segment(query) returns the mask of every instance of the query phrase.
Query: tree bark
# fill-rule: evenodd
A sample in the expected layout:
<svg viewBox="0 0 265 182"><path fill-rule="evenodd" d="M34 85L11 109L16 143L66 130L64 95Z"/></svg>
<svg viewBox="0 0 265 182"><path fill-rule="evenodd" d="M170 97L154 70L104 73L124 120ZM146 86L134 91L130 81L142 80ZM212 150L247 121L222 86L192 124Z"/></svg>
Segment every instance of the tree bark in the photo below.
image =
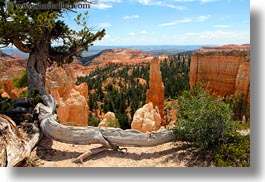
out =
<svg viewBox="0 0 265 182"><path fill-rule="evenodd" d="M41 43L35 44L39 46L37 47L36 47L30 52L28 61L27 66L28 87L29 95L31 95L33 90L36 89L42 94L45 94L45 87L46 75L46 71L49 53L48 51L49 49L49 45L47 42L43 41L39 42Z"/></svg>
<svg viewBox="0 0 265 182"><path fill-rule="evenodd" d="M59 123L56 114L54 113L56 108L56 103L54 99L51 95L46 94L42 96L43 103L39 103L35 108L36 113L38 113L38 117L40 124L40 128L43 134L55 140L65 143L83 145L94 144L102 144L103 146L99 148L91 150L79 156L74 162L82 162L85 158L108 149L120 150L119 146L134 146L145 147L154 146L169 142L175 139L174 135L170 130L164 129L147 133L143 133L135 130L123 130L118 128L114 128L84 127L65 126ZM41 138L40 130L33 125L33 136L30 141L26 141L21 136L17 129L15 123L8 117L0 114L0 166L15 166L25 159L29 157L30 153Z"/></svg>
<svg viewBox="0 0 265 182"><path fill-rule="evenodd" d="M85 127L81 127L65 126L59 123L56 114L54 114L55 110L55 102L54 98L50 95L47 94L42 97L44 104L40 103L36 106L35 110L39 115L40 126L43 133L47 136L55 140L65 143L67 143L83 145L95 143L101 144L108 148L113 148L113 146L144 146L146 147L159 145L174 140L175 137L171 130L164 129L160 129L159 131L155 131L147 133L143 133L139 131L133 130L124 130L117 128L108 128L90 127L92 126Z"/></svg>
<svg viewBox="0 0 265 182"><path fill-rule="evenodd" d="M16 125L12 120L12 119L4 115L0 115L0 167L12 167L16 166L21 162L27 158L29 157L31 152L38 142L40 140L41 136L39 129L33 125L33 131L32 138L28 141L23 138L21 134L16 127Z"/></svg>

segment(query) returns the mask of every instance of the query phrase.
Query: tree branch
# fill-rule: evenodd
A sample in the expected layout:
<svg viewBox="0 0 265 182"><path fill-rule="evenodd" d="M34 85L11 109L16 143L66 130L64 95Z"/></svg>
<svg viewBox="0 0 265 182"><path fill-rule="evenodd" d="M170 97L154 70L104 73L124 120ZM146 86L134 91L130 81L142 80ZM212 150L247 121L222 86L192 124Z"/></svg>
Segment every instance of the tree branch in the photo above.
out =
<svg viewBox="0 0 265 182"><path fill-rule="evenodd" d="M72 44L74 44L67 50L69 51L63 52L52 50L50 50L49 54L49 58L54 61L61 63L62 63L66 62L64 61L70 59L74 56L79 55L77 54L90 44L98 39L101 39L105 34L105 29L101 30L103 31L98 32L90 37L87 38L88 35L83 35L83 36L80 43L77 43L78 41L73 42Z"/></svg>
<svg viewBox="0 0 265 182"><path fill-rule="evenodd" d="M30 53L31 51L31 50L27 45L23 44L21 40L20 40L16 37L12 37L14 38L11 38L13 44L21 51L25 53Z"/></svg>

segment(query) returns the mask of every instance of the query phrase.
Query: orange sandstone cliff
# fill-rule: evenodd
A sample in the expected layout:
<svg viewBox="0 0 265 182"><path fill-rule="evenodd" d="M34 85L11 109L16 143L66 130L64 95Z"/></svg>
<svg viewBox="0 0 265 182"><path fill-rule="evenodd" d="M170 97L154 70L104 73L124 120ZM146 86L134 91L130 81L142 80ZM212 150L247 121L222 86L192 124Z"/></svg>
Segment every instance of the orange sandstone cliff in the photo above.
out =
<svg viewBox="0 0 265 182"><path fill-rule="evenodd" d="M227 46L213 47L203 47L193 53L191 62L190 73L190 86L192 87L195 83L202 82L207 90L208 90L215 95L221 96L228 95L233 95L238 96L243 93L246 97L249 104L250 102L250 45L243 45L239 46L235 45L225 45Z"/></svg>

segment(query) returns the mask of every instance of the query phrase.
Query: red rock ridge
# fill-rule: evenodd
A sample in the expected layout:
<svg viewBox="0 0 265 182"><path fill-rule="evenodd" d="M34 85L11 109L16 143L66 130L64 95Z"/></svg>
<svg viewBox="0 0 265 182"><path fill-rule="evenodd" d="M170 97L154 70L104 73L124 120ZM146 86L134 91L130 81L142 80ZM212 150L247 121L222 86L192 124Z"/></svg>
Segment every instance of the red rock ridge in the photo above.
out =
<svg viewBox="0 0 265 182"><path fill-rule="evenodd" d="M104 50L96 57L92 60L91 65L106 63L128 63L133 62L135 63L147 61L153 58L152 54L148 53L144 53L140 50L135 49L135 50L120 48L116 48L114 49L110 49Z"/></svg>
<svg viewBox="0 0 265 182"><path fill-rule="evenodd" d="M154 57L153 55L149 53L143 52L140 50L136 49L116 48L115 49L111 49L103 50L97 57L93 58L90 65L100 65L102 66L108 64L136 64L146 62L150 62ZM167 57L166 55L162 55L157 57L160 59L161 60Z"/></svg>

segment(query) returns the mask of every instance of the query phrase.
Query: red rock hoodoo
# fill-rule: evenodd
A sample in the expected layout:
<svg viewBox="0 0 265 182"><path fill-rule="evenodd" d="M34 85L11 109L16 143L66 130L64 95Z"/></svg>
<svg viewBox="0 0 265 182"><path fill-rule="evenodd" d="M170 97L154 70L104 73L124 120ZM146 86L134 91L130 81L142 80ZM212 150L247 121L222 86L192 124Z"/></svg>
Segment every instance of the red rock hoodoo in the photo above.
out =
<svg viewBox="0 0 265 182"><path fill-rule="evenodd" d="M81 85L77 86L75 84L77 80L77 77L73 69L69 67L65 67L64 69L60 67L55 67L47 72L46 85L46 89L47 93L49 93L54 97L57 102L59 106L57 109L57 114L59 119L61 123L67 125L84 126L88 126L88 106L87 102L88 98L88 88L86 83L82 83Z"/></svg>
<svg viewBox="0 0 265 182"><path fill-rule="evenodd" d="M250 102L250 45L243 45L239 46L235 45L225 45L227 46L213 47L203 47L193 53L191 62L190 73L190 86L192 87L195 83L202 82L207 90L208 90L215 95L221 96L228 95L233 95L238 96L243 93L246 97L249 104Z"/></svg>
<svg viewBox="0 0 265 182"><path fill-rule="evenodd" d="M164 82L163 84L160 68L160 63L158 58L155 58L151 60L150 65L150 73L149 88L146 93L146 103L152 102L154 106L154 107L158 107L161 118L161 126L165 126L166 125L164 117Z"/></svg>

